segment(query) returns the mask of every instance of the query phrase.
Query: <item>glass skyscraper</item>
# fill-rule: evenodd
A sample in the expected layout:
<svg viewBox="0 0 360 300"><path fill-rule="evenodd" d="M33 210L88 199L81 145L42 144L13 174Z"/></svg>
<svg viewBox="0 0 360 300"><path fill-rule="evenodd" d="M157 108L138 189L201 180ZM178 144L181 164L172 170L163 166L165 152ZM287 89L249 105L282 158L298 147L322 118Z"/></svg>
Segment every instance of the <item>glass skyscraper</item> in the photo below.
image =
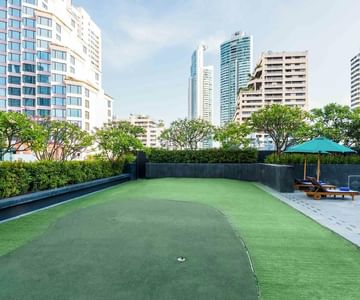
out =
<svg viewBox="0 0 360 300"><path fill-rule="evenodd" d="M49 118L59 120L65 120L76 124L83 129L90 130L112 120L112 109L113 101L110 96L105 94L101 82L102 75L101 60L101 31L91 19L84 9L72 6L71 0L0 0L0 111L13 111L25 114L32 118Z"/></svg>
<svg viewBox="0 0 360 300"><path fill-rule="evenodd" d="M231 39L221 44L220 52L221 58L220 81L220 121L221 125L233 120L235 114L237 94L240 88L246 88L252 69L253 43L253 37L241 32L236 32Z"/></svg>

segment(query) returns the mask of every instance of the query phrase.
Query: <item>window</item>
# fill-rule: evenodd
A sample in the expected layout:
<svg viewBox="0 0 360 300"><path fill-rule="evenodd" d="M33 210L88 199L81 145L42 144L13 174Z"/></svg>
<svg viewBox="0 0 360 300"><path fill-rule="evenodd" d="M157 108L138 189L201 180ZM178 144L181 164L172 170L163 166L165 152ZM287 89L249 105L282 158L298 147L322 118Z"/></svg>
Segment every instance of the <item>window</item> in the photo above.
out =
<svg viewBox="0 0 360 300"><path fill-rule="evenodd" d="M0 21L0 29L5 30L6 30L6 22L2 21Z"/></svg>
<svg viewBox="0 0 360 300"><path fill-rule="evenodd" d="M34 53L24 52L23 55L23 60L34 61L35 61L35 55Z"/></svg>
<svg viewBox="0 0 360 300"><path fill-rule="evenodd" d="M42 106L50 106L50 102L51 100L47 98L37 98L37 105Z"/></svg>
<svg viewBox="0 0 360 300"><path fill-rule="evenodd" d="M60 60L66 60L66 52L64 51L57 50L53 50L52 53L52 57Z"/></svg>
<svg viewBox="0 0 360 300"><path fill-rule="evenodd" d="M19 99L15 99L9 98L8 101L8 105L14 107L21 107L21 100Z"/></svg>
<svg viewBox="0 0 360 300"><path fill-rule="evenodd" d="M22 68L24 72L35 72L35 65L33 64L24 64L26 63L22 64Z"/></svg>
<svg viewBox="0 0 360 300"><path fill-rule="evenodd" d="M90 113L87 111L85 111L85 119L88 120L89 120L90 117Z"/></svg>
<svg viewBox="0 0 360 300"><path fill-rule="evenodd" d="M58 85L54 85L52 88L52 90L54 94L58 94L65 95L66 93L66 87L64 86Z"/></svg>
<svg viewBox="0 0 360 300"><path fill-rule="evenodd" d="M70 63L73 65L75 65L75 57L71 55L70 58Z"/></svg>
<svg viewBox="0 0 360 300"><path fill-rule="evenodd" d="M75 72L75 68L71 66L70 67L70 72L74 74Z"/></svg>
<svg viewBox="0 0 360 300"><path fill-rule="evenodd" d="M21 16L21 11L19 9L13 8L9 8L9 14L10 16L19 17Z"/></svg>
<svg viewBox="0 0 360 300"><path fill-rule="evenodd" d="M50 64L42 63L38 63L37 66L38 71L50 72Z"/></svg>
<svg viewBox="0 0 360 300"><path fill-rule="evenodd" d="M19 88L12 87L8 87L8 94L10 95L21 96L21 89Z"/></svg>
<svg viewBox="0 0 360 300"><path fill-rule="evenodd" d="M2 19L6 19L7 18L7 14L6 11L2 10L0 10L0 18Z"/></svg>
<svg viewBox="0 0 360 300"><path fill-rule="evenodd" d="M0 85L6 85L7 79L6 77L0 77Z"/></svg>
<svg viewBox="0 0 360 300"><path fill-rule="evenodd" d="M8 83L11 84L21 84L21 77L19 76L8 76Z"/></svg>
<svg viewBox="0 0 360 300"><path fill-rule="evenodd" d="M35 39L35 31L27 29L24 29L23 32L25 38L28 38Z"/></svg>
<svg viewBox="0 0 360 300"><path fill-rule="evenodd" d="M27 18L23 18L23 22L24 26L28 27L35 28L36 24L35 26L35 20L33 19Z"/></svg>
<svg viewBox="0 0 360 300"><path fill-rule="evenodd" d="M53 62L52 65L52 69L54 70L66 72L66 64L57 62Z"/></svg>
<svg viewBox="0 0 360 300"><path fill-rule="evenodd" d="M83 53L86 54L87 54L87 50L86 46L83 46Z"/></svg>
<svg viewBox="0 0 360 300"><path fill-rule="evenodd" d="M38 28L37 30L37 34L42 37L50 38L52 37L52 33L51 30L44 29L42 28Z"/></svg>
<svg viewBox="0 0 360 300"><path fill-rule="evenodd" d="M35 42L27 41L23 41L23 48L26 49L35 50Z"/></svg>
<svg viewBox="0 0 360 300"><path fill-rule="evenodd" d="M0 2L0 6L5 7L7 7L7 0L1 0Z"/></svg>
<svg viewBox="0 0 360 300"><path fill-rule="evenodd" d="M19 0L10 0L9 3L15 6L20 6L21 5L21 1Z"/></svg>
<svg viewBox="0 0 360 300"><path fill-rule="evenodd" d="M16 39L20 40L20 37L21 35L19 31L9 30L9 38Z"/></svg>
<svg viewBox="0 0 360 300"><path fill-rule="evenodd" d="M68 93L77 94L81 94L82 92L82 87L77 85L68 85L67 87L67 91Z"/></svg>
<svg viewBox="0 0 360 300"><path fill-rule="evenodd" d="M0 74L6 74L6 66L0 66Z"/></svg>
<svg viewBox="0 0 360 300"><path fill-rule="evenodd" d="M41 83L50 83L50 77L51 76L47 75L38 74L37 77L37 81Z"/></svg>
<svg viewBox="0 0 360 300"><path fill-rule="evenodd" d="M90 126L89 122L86 122L85 125L85 130L89 131L90 130Z"/></svg>
<svg viewBox="0 0 360 300"><path fill-rule="evenodd" d="M23 87L23 94L26 95L31 95L35 96L36 92L35 87L25 87L27 86Z"/></svg>
<svg viewBox="0 0 360 300"><path fill-rule="evenodd" d="M90 108L90 105L89 100L85 100L85 106L86 108Z"/></svg>
<svg viewBox="0 0 360 300"><path fill-rule="evenodd" d="M50 42L42 40L37 40L37 45L39 48L43 48L48 49L50 44Z"/></svg>
<svg viewBox="0 0 360 300"><path fill-rule="evenodd" d="M56 24L56 31L59 33L61 33L61 25L57 23Z"/></svg>
<svg viewBox="0 0 360 300"><path fill-rule="evenodd" d="M98 81L99 81L99 74L97 73L95 73L95 80Z"/></svg>
<svg viewBox="0 0 360 300"><path fill-rule="evenodd" d="M0 43L0 52L6 52L6 44L4 44Z"/></svg>
<svg viewBox="0 0 360 300"><path fill-rule="evenodd" d="M51 27L52 25L52 20L48 18L40 16L37 19L37 23L45 26Z"/></svg>
<svg viewBox="0 0 360 300"><path fill-rule="evenodd" d="M0 61L1 63L5 63L6 61L6 55L0 55Z"/></svg>
<svg viewBox="0 0 360 300"><path fill-rule="evenodd" d="M51 93L51 88L49 87L42 86L38 86L37 89L37 93L39 94L50 95Z"/></svg>
<svg viewBox="0 0 360 300"><path fill-rule="evenodd" d="M65 98L59 97L53 97L52 100L52 105L65 106L66 100Z"/></svg>
<svg viewBox="0 0 360 300"><path fill-rule="evenodd" d="M27 117L35 117L35 110L29 110L25 109L24 112L25 113Z"/></svg>
<svg viewBox="0 0 360 300"><path fill-rule="evenodd" d="M20 51L21 44L17 42L9 42L8 45L9 45L9 49L11 50Z"/></svg>
<svg viewBox="0 0 360 300"><path fill-rule="evenodd" d="M108 107L109 108L111 108L111 101L107 101Z"/></svg>
<svg viewBox="0 0 360 300"><path fill-rule="evenodd" d="M63 83L65 78L65 75L58 74L54 73L53 75L52 73L52 81L54 82Z"/></svg>
<svg viewBox="0 0 360 300"><path fill-rule="evenodd" d="M58 34L56 34L56 39L59 41L61 41L61 36Z"/></svg>
<svg viewBox="0 0 360 300"><path fill-rule="evenodd" d="M85 88L85 96L88 97L90 96L90 93L89 89Z"/></svg>
<svg viewBox="0 0 360 300"><path fill-rule="evenodd" d="M68 109L67 112L68 117L72 117L81 118L81 110L79 109Z"/></svg>
<svg viewBox="0 0 360 300"><path fill-rule="evenodd" d="M0 32L0 40L4 40L5 42L6 38L6 33L2 32Z"/></svg>
<svg viewBox="0 0 360 300"><path fill-rule="evenodd" d="M74 27L75 27L75 20L71 19L71 26Z"/></svg>
<svg viewBox="0 0 360 300"><path fill-rule="evenodd" d="M33 17L34 15L34 9L29 7L23 6L23 13L25 14Z"/></svg>
<svg viewBox="0 0 360 300"><path fill-rule="evenodd" d="M37 111L37 115L39 115L41 117L46 117L50 116L50 110L40 109L38 110Z"/></svg>
<svg viewBox="0 0 360 300"><path fill-rule="evenodd" d="M23 2L28 3L34 5L36 5L36 0L23 0Z"/></svg>
<svg viewBox="0 0 360 300"><path fill-rule="evenodd" d="M23 82L25 83L34 84L36 83L35 78L35 76L25 75L23 75Z"/></svg>
<svg viewBox="0 0 360 300"><path fill-rule="evenodd" d="M10 53L9 54L9 61L18 62L20 62L20 54Z"/></svg>
<svg viewBox="0 0 360 300"><path fill-rule="evenodd" d="M35 99L28 98L24 98L23 101L23 105L25 106L29 106L34 107L35 105Z"/></svg>
<svg viewBox="0 0 360 300"><path fill-rule="evenodd" d="M66 111L63 109L52 109L52 116L55 117L64 118L66 115Z"/></svg>
<svg viewBox="0 0 360 300"><path fill-rule="evenodd" d="M6 108L6 100L0 99L0 108Z"/></svg>
<svg viewBox="0 0 360 300"><path fill-rule="evenodd" d="M67 104L70 105L80 106L82 105L81 102L82 104L81 98L77 97L68 97L67 100Z"/></svg>
<svg viewBox="0 0 360 300"><path fill-rule="evenodd" d="M8 64L8 71L14 73L20 73L20 65Z"/></svg>
<svg viewBox="0 0 360 300"><path fill-rule="evenodd" d="M37 54L38 59L43 60L47 60L48 62L51 58L50 55L50 52L40 51L38 51Z"/></svg>
<svg viewBox="0 0 360 300"><path fill-rule="evenodd" d="M0 95L1 97L5 97L6 95L6 88L0 88Z"/></svg>
<svg viewBox="0 0 360 300"><path fill-rule="evenodd" d="M20 28L21 22L18 20L10 19L8 23L8 26L11 27L16 28Z"/></svg>

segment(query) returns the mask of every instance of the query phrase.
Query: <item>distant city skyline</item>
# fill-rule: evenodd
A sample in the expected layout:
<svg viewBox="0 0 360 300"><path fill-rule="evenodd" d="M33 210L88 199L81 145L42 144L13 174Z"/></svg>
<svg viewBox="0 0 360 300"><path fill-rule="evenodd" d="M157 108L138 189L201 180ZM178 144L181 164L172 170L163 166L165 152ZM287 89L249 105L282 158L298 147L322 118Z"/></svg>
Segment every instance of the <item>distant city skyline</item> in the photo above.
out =
<svg viewBox="0 0 360 300"><path fill-rule="evenodd" d="M350 59L360 51L360 20L358 16L360 2L353 0L344 1L336 0L330 2L325 0L296 2L275 0L256 2L230 0L220 1L143 1L108 1L100 3L94 0L74 0L72 4L83 6L103 31L104 53L103 81L105 89L115 98L114 111L120 117L125 117L132 113L146 113L157 119L164 119L166 123L187 116L187 95L189 56L200 42L209 46L208 53L205 63L214 65L215 83L214 120L219 123L219 104L220 45L233 33L240 30L250 33L254 38L254 60L267 50L278 51L308 51L309 59L309 108L319 107L331 102L350 105ZM198 18L199 14L206 17Z"/></svg>

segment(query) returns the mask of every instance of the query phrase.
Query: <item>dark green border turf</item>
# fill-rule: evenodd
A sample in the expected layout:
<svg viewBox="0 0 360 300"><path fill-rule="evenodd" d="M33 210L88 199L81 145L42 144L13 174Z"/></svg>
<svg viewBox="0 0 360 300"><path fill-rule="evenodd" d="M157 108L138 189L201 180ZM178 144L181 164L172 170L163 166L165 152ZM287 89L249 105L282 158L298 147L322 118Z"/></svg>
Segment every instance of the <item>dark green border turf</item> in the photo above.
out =
<svg viewBox="0 0 360 300"><path fill-rule="evenodd" d="M0 256L11 252L44 234L55 221L72 212L79 212L84 208L100 203L115 201L136 200L140 199L147 200L173 200L194 202L206 204L214 207L223 213L228 219L237 234L243 238L250 252L259 284L262 299L324 299L328 300L337 299L359 299L360 291L360 251L352 244L304 216L260 189L251 183L220 179L161 179L157 180L145 180L126 183L60 206L0 225Z"/></svg>
<svg viewBox="0 0 360 300"><path fill-rule="evenodd" d="M7 255L0 257L0 280L2 287L0 291L0 299L133 299L165 299L243 299L254 300L258 299L258 292L255 278L245 248L224 216L218 211L209 206L190 202L156 200L115 201L74 212L61 219L39 238ZM186 258L186 262L178 262L177 258L182 256Z"/></svg>

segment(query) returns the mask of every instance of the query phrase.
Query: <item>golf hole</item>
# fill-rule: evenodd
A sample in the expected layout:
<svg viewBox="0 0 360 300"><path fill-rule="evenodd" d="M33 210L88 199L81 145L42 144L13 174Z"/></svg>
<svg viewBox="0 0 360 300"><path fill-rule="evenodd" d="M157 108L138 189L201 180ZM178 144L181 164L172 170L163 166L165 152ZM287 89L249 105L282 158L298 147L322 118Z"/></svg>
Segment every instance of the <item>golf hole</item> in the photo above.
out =
<svg viewBox="0 0 360 300"><path fill-rule="evenodd" d="M186 258L181 256L177 258L177 261L180 262L185 262L186 260Z"/></svg>

